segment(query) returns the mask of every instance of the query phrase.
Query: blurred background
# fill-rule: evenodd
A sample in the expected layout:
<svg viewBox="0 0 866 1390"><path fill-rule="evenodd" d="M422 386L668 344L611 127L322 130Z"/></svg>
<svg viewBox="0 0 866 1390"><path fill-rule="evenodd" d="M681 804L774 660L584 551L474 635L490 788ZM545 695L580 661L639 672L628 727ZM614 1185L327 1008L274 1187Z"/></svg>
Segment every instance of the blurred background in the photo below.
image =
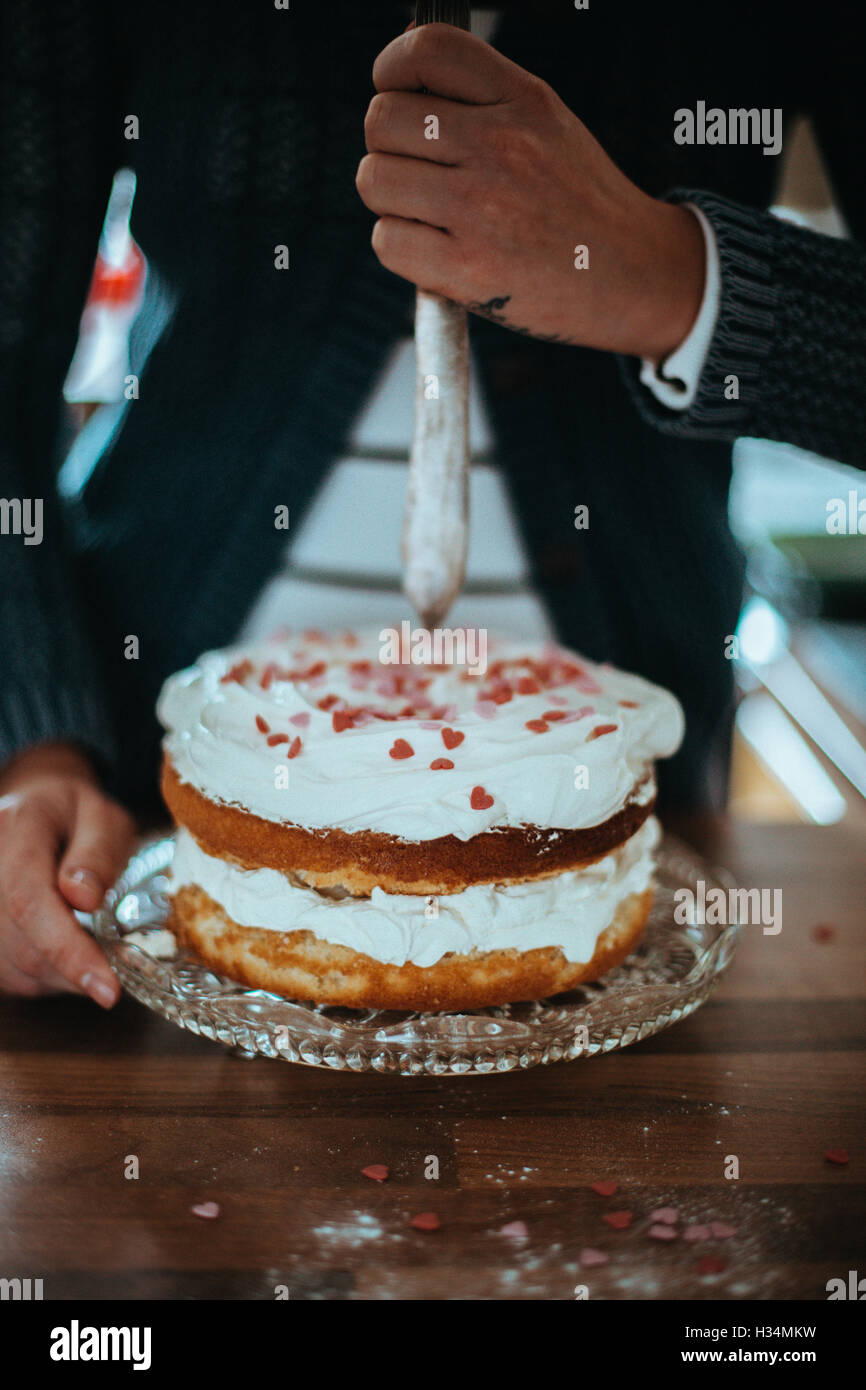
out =
<svg viewBox="0 0 866 1390"><path fill-rule="evenodd" d="M857 471L789 446L744 438L736 443L729 513L731 528L747 555L747 588L741 618L730 644L740 696L734 735L729 811L742 820L853 824L866 830L866 486ZM391 622L401 590L399 545L414 394L414 356L411 338L398 345L351 437L346 455L336 462L300 528L292 528L284 571L263 593L243 635L256 636L282 624L330 627L336 601L344 624ZM172 302L133 240L135 175L122 169L115 178L76 351L65 386L70 440L59 483L68 498L78 494L135 396L137 375L172 314ZM529 584L528 565L501 479L490 460L491 438L481 392L472 381L471 533L466 587L448 622L473 622L532 636L552 634L548 617ZM801 120L786 143L774 213L830 235L846 235L808 123Z"/></svg>

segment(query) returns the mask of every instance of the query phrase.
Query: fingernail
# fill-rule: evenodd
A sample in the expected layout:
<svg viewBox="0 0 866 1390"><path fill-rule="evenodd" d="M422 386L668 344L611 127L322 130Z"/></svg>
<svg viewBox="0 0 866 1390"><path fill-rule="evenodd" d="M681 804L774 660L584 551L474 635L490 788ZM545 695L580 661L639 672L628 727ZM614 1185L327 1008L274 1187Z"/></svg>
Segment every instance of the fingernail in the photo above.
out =
<svg viewBox="0 0 866 1390"><path fill-rule="evenodd" d="M117 990L115 985L91 972L87 972L81 978L79 983L91 998L105 1009L113 1006L117 997Z"/></svg>
<svg viewBox="0 0 866 1390"><path fill-rule="evenodd" d="M67 873L68 880L85 888L89 891L98 893L101 897L103 890L102 883L94 872L88 869L83 868L79 868Z"/></svg>

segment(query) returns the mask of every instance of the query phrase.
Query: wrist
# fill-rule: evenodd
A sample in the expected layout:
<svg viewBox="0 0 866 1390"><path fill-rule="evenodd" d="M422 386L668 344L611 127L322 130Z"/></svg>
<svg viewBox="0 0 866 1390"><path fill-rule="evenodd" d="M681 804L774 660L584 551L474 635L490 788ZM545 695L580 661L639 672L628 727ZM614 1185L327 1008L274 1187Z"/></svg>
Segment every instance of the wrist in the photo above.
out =
<svg viewBox="0 0 866 1390"><path fill-rule="evenodd" d="M697 218L688 208L651 199L652 206L648 220L644 251L644 272L640 291L635 297L634 314L630 329L630 345L620 350L649 360L657 365L673 352L685 341L699 313L704 290L706 255L703 233Z"/></svg>
<svg viewBox="0 0 866 1390"><path fill-rule="evenodd" d="M97 784L98 779L94 765L82 748L71 742L58 741L35 744L19 751L0 767L0 792L6 793L33 777L48 775L75 778Z"/></svg>

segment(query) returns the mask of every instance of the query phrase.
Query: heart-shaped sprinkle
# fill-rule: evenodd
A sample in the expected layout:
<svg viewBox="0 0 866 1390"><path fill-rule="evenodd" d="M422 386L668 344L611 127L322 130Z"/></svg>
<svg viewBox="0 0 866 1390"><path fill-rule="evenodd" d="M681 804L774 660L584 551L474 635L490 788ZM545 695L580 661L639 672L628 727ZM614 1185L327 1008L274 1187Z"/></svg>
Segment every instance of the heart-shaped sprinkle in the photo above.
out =
<svg viewBox="0 0 866 1390"><path fill-rule="evenodd" d="M565 712L559 708L554 710L549 710L544 712L543 719L549 721L557 721L562 720L565 716Z"/></svg>
<svg viewBox="0 0 866 1390"><path fill-rule="evenodd" d="M684 1240L689 1242L704 1241L711 1238L711 1231L709 1226L694 1224L686 1227L683 1233Z"/></svg>
<svg viewBox="0 0 866 1390"><path fill-rule="evenodd" d="M332 715L332 726L336 734L352 727L352 717L347 710L335 710Z"/></svg>
<svg viewBox="0 0 866 1390"><path fill-rule="evenodd" d="M626 708L636 709L640 707L638 702L633 701L629 700L621 700L618 702L621 707Z"/></svg>
<svg viewBox="0 0 866 1390"><path fill-rule="evenodd" d="M579 1254L579 1259L580 1265L584 1268L590 1268L604 1265L609 1262L609 1255L602 1251L591 1248L583 1248Z"/></svg>
<svg viewBox="0 0 866 1390"><path fill-rule="evenodd" d="M534 719L525 722L525 728L536 733L543 733L549 731L549 725L542 719Z"/></svg>
<svg viewBox="0 0 866 1390"><path fill-rule="evenodd" d="M437 1230L441 1227L441 1222L438 1216L432 1212L425 1212L412 1217L409 1223L412 1227L422 1231L431 1232Z"/></svg>
<svg viewBox="0 0 866 1390"><path fill-rule="evenodd" d="M831 940L835 937L836 931L835 927L829 924L818 924L813 928L812 933L813 939L820 942L826 942Z"/></svg>
<svg viewBox="0 0 866 1390"><path fill-rule="evenodd" d="M363 1176L378 1182L383 1182L389 1178L389 1169L387 1165L379 1164L371 1164L361 1170Z"/></svg>
<svg viewBox="0 0 866 1390"><path fill-rule="evenodd" d="M676 1238L676 1231L673 1226L665 1224L657 1224L650 1227L647 1235L651 1238L662 1240L672 1240Z"/></svg>
<svg viewBox="0 0 866 1390"><path fill-rule="evenodd" d="M539 693L540 687L536 681L529 677L522 677L518 679L516 686L517 693L523 695L530 695Z"/></svg>
<svg viewBox="0 0 866 1390"><path fill-rule="evenodd" d="M430 764L430 770L450 770L454 768L454 763L450 759L442 758L436 758Z"/></svg>
<svg viewBox="0 0 866 1390"><path fill-rule="evenodd" d="M849 1155L846 1149L840 1148L828 1149L825 1153L824 1157L827 1162L837 1165L847 1165L849 1162Z"/></svg>
<svg viewBox="0 0 866 1390"><path fill-rule="evenodd" d="M591 1184L592 1190L599 1195L607 1197L613 1195L618 1189L618 1185L615 1180L600 1180Z"/></svg>
<svg viewBox="0 0 866 1390"><path fill-rule="evenodd" d="M304 728L308 726L310 721L310 716L309 712L301 712L289 717L289 722L297 727Z"/></svg>
<svg viewBox="0 0 866 1390"><path fill-rule="evenodd" d="M414 750L410 744L402 738L397 738L389 752L389 756L395 760L403 760L414 756Z"/></svg>
<svg viewBox="0 0 866 1390"><path fill-rule="evenodd" d="M269 736L266 740L268 745L272 747L289 742L289 735L285 733L277 733Z"/></svg>
<svg viewBox="0 0 866 1390"><path fill-rule="evenodd" d="M506 1237L514 1239L527 1239L529 1234L528 1228L525 1222L516 1219L515 1221L508 1223L499 1229L499 1234Z"/></svg>
<svg viewBox="0 0 866 1390"><path fill-rule="evenodd" d="M452 750L460 745L465 740L465 733L446 727L441 730L441 735L444 745L448 750Z"/></svg>
<svg viewBox="0 0 866 1390"><path fill-rule="evenodd" d="M708 1255L703 1257L698 1261L697 1266L698 1273L702 1275L709 1274L714 1274L723 1272L727 1267L725 1259L712 1255Z"/></svg>
<svg viewBox="0 0 866 1390"><path fill-rule="evenodd" d="M302 739L297 735L292 741L287 752L287 758L291 760L295 758L300 752L302 745Z"/></svg>
<svg viewBox="0 0 866 1390"><path fill-rule="evenodd" d="M663 1207L651 1213L649 1219L653 1222L671 1225L676 1223L679 1215L678 1210L672 1207Z"/></svg>
<svg viewBox="0 0 866 1390"><path fill-rule="evenodd" d="M220 1214L220 1208L219 1204L213 1201L209 1201L193 1205L190 1209L193 1214L203 1219L216 1219Z"/></svg>
<svg viewBox="0 0 866 1390"><path fill-rule="evenodd" d="M617 1211L604 1214L602 1219L609 1225L615 1229L625 1229L631 1224L633 1213L630 1211Z"/></svg>
<svg viewBox="0 0 866 1390"><path fill-rule="evenodd" d="M617 731L618 726L614 724L602 724L593 729L587 737L587 741L592 741L607 734Z"/></svg>
<svg viewBox="0 0 866 1390"><path fill-rule="evenodd" d="M492 700L479 700L474 707L475 712L480 717L488 720L494 718L497 712L497 706Z"/></svg>
<svg viewBox="0 0 866 1390"><path fill-rule="evenodd" d="M220 678L222 683L226 683L236 681L241 684L253 670L253 663L248 660L244 660L234 665Z"/></svg>
<svg viewBox="0 0 866 1390"><path fill-rule="evenodd" d="M718 1221L714 1221L710 1223L710 1231L713 1238L720 1239L726 1239L736 1235L736 1228L731 1226L726 1223Z"/></svg>
<svg viewBox="0 0 866 1390"><path fill-rule="evenodd" d="M260 733L267 734L271 731L269 725L262 716L257 714L255 717L256 726Z"/></svg>
<svg viewBox="0 0 866 1390"><path fill-rule="evenodd" d="M434 720L425 720L423 721L419 721L419 728L430 730L438 730L442 727L440 721Z"/></svg>
<svg viewBox="0 0 866 1390"><path fill-rule="evenodd" d="M494 798L487 793L483 786L477 786L472 789L470 798L470 802L472 809L479 810L484 810L490 808L494 802Z"/></svg>

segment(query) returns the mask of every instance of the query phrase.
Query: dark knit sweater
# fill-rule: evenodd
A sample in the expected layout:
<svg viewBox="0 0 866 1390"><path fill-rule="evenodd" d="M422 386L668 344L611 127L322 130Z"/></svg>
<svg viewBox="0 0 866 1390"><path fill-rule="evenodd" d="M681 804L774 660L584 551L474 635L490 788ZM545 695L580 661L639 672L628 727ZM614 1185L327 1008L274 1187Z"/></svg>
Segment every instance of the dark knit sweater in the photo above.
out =
<svg viewBox="0 0 866 1390"><path fill-rule="evenodd" d="M374 54L407 22L406 7L363 3L275 7L217 0L130 4L4 0L0 53L0 498L43 497L46 533L40 546L0 534L0 759L37 739L75 738L97 754L113 787L139 803L153 793L159 735L152 706L165 675L233 637L262 584L278 565L286 536L273 527L274 506L285 502L299 522L397 338L411 329L412 288L380 268L369 246L370 218L353 188ZM779 163L756 148L675 145L672 113L683 105L780 107L812 114L852 236L863 237L862 100L842 5L725 5L709 35L705 9L674 0L666 5L509 5L495 42L508 55L549 81L630 177L649 193L696 201L712 221L721 251L722 311L694 405L682 414L665 410L638 383L636 362L523 338L479 320L471 328L498 449L539 588L564 642L669 685L684 702L689 728L684 750L663 772L668 805L703 803L728 736L733 682L724 644L737 619L743 566L726 524L731 441L744 434L780 439L859 465L866 454L866 260L861 244L816 236L767 216ZM71 355L112 171L124 163L138 171L134 235L177 299L177 312L142 373L141 395L74 506L56 500L61 383ZM574 504L590 505L590 530L574 531ZM291 271L274 271L275 245L290 246ZM124 116L139 116L140 140L123 140ZM725 400L724 377L739 376L739 400ZM125 659L125 637L139 637L140 659Z"/></svg>

